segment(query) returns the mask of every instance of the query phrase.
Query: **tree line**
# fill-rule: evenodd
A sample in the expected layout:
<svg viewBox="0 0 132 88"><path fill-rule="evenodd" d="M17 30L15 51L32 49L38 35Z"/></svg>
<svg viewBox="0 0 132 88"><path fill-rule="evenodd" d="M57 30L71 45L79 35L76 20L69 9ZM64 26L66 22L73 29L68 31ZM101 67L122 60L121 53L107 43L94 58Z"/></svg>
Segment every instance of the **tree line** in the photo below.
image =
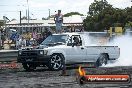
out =
<svg viewBox="0 0 132 88"><path fill-rule="evenodd" d="M111 5L105 0L97 1L99 0L94 0L93 4L92 2L91 5L89 7L89 11L87 16L85 20L83 21L83 25L86 31L99 31L108 30L110 26L111 27L115 27L118 26L125 27L126 25L132 27L132 25L128 25L131 24L132 20L132 6L130 7L128 7L124 9L115 8Z"/></svg>

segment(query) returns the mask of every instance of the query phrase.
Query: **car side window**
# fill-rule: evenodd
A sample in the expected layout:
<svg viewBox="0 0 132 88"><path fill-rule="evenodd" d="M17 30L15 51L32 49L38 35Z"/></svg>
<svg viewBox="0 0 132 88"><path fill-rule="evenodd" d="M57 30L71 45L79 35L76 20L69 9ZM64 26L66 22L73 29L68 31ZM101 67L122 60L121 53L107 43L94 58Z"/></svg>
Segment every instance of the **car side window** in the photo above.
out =
<svg viewBox="0 0 132 88"><path fill-rule="evenodd" d="M68 46L72 46L74 44L76 46L81 46L82 45L82 41L80 35L73 35L69 38L68 42Z"/></svg>

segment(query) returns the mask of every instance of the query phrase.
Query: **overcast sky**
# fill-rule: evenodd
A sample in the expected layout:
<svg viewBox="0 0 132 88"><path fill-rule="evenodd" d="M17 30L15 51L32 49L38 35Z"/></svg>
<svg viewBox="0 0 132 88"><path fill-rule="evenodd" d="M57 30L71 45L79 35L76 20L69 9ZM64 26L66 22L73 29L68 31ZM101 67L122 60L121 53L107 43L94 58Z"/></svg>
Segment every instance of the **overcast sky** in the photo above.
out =
<svg viewBox="0 0 132 88"><path fill-rule="evenodd" d="M51 11L51 15L55 14L55 11L59 10L58 9L62 10L63 15L64 14L68 12L75 11L79 12L85 15L87 14L89 6L94 0L29 0L29 7L30 15L32 18L36 18L41 19L43 17L48 17L48 9L52 10ZM10 19L14 19L12 18L19 19L19 11L22 11L22 16L25 16L26 14L27 4L27 0L0 0L0 19L2 19L4 14L6 16ZM124 8L132 6L132 4L131 0L107 0L108 2L109 3L115 7L120 8Z"/></svg>

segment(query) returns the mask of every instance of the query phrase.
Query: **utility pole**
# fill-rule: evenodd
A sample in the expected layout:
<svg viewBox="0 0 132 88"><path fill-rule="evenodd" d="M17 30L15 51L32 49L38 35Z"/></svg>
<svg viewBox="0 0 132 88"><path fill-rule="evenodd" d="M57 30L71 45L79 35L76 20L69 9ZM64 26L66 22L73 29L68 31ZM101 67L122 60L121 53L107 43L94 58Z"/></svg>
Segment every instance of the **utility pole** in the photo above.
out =
<svg viewBox="0 0 132 88"><path fill-rule="evenodd" d="M50 18L50 9L48 9L49 11L49 20Z"/></svg>
<svg viewBox="0 0 132 88"><path fill-rule="evenodd" d="M28 17L27 12L27 8L26 10L26 21Z"/></svg>
<svg viewBox="0 0 132 88"><path fill-rule="evenodd" d="M29 5L28 0L27 0L28 10L28 26L29 24Z"/></svg>
<svg viewBox="0 0 132 88"><path fill-rule="evenodd" d="M28 0L27 0L28 10L28 30L30 30L29 23L29 18L30 20L29 15L29 5Z"/></svg>
<svg viewBox="0 0 132 88"><path fill-rule="evenodd" d="M4 22L4 29L2 30L6 31L6 16L3 16ZM8 37L8 34L6 32L6 37ZM4 31L4 33L5 33L5 32Z"/></svg>
<svg viewBox="0 0 132 88"><path fill-rule="evenodd" d="M21 25L21 10L20 12L20 27Z"/></svg>

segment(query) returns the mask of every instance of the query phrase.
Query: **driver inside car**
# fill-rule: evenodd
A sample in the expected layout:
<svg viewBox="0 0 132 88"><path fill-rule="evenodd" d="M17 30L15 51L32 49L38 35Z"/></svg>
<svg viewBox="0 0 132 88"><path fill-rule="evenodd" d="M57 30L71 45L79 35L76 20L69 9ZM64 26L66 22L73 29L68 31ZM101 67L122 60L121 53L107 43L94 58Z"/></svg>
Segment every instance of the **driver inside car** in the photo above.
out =
<svg viewBox="0 0 132 88"><path fill-rule="evenodd" d="M77 37L75 37L73 38L74 42L73 42L76 46L80 46L79 38Z"/></svg>

